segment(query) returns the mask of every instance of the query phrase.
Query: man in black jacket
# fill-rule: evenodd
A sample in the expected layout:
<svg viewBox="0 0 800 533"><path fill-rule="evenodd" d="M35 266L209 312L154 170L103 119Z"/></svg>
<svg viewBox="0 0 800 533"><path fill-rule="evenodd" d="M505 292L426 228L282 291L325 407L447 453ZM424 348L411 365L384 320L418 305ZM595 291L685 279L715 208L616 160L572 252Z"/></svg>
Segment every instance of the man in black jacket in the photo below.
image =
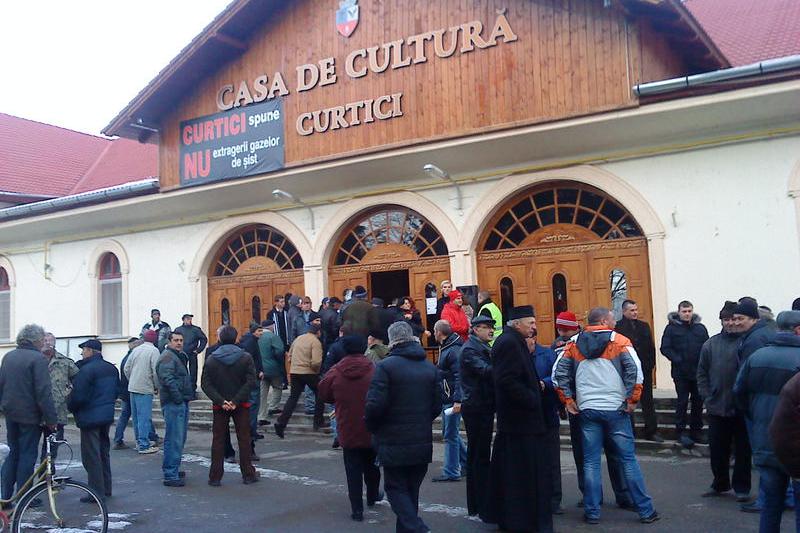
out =
<svg viewBox="0 0 800 533"><path fill-rule="evenodd" d="M209 486L220 486L223 473L223 460L225 444L225 434L228 433L229 421L233 419L238 441L240 457L240 469L245 485L258 481L258 475L251 463L251 455L249 401L250 393L256 382L255 367L251 356L235 344L238 333L232 326L224 326L219 329L217 334L220 344L205 361L201 378L201 388L213 403L212 441L211 464L209 474Z"/></svg>
<svg viewBox="0 0 800 533"><path fill-rule="evenodd" d="M414 336L411 326L404 322L396 322L389 327L390 355L377 365L367 394L365 416L366 428L373 434L378 463L384 467L384 488L396 517L396 532L422 532L430 530L418 515L419 489L432 459L432 422L440 414L442 403L442 385L436 367L427 361L425 351Z"/></svg>
<svg viewBox="0 0 800 533"><path fill-rule="evenodd" d="M663 442L663 438L657 433L657 421L653 398L653 373L656 361L655 345L649 324L638 319L639 310L636 302L628 299L622 302L622 319L616 323L615 331L629 338L640 360L643 374L643 388L640 403L644 420L644 439L656 442Z"/></svg>
<svg viewBox="0 0 800 533"><path fill-rule="evenodd" d="M73 380L73 388L68 401L69 410L73 412L80 433L81 455L83 465L87 473L88 483L100 496L108 497L112 496L112 479L109 453L110 449L109 429L114 420L114 409L118 391L119 373L114 365L104 360L101 353L102 343L94 338L78 345L82 350L83 360L76 362L80 370ZM90 502L92 497L84 496L81 501Z"/></svg>
<svg viewBox="0 0 800 533"><path fill-rule="evenodd" d="M751 452L744 415L736 408L733 389L740 364L738 358L739 336L734 330L733 312L736 306L736 302L726 302L719 314L723 330L704 343L701 350L697 374L698 389L704 399L709 423L709 436L710 460L713 479L711 490L702 496L711 497L721 495L733 488L738 501L743 502L748 501L751 488ZM732 483L731 485L730 462L732 445L734 450L735 460Z"/></svg>
<svg viewBox="0 0 800 533"><path fill-rule="evenodd" d="M445 320L438 320L434 326L434 337L439 345L440 352L437 365L441 375L444 389L442 420L442 433L444 444L444 457L442 475L432 478L432 482L458 482L466 469L467 449L460 435L461 415L461 386L459 357L463 343L459 335L453 332L449 323Z"/></svg>
<svg viewBox="0 0 800 533"><path fill-rule="evenodd" d="M246 351L252 357L256 374L256 383L251 391L249 400L250 404L250 433L253 441L265 438L257 432L258 426L258 413L260 406L260 398L261 394L260 381L264 377L263 368L258 341L263 333L263 326L259 323L254 322L249 326L249 331L242 336L239 343L239 347Z"/></svg>
<svg viewBox="0 0 800 533"><path fill-rule="evenodd" d="M52 397L51 384L47 360L41 351L44 345L45 330L40 326L32 324L23 327L16 338L17 348L7 353L3 358L0 368L0 407L6 419L7 438L10 451L2 466L2 498L7 499L14 493L15 483L19 489L32 474L37 455L42 423L48 426L51 431L56 431L57 414Z"/></svg>
<svg viewBox="0 0 800 533"><path fill-rule="evenodd" d="M493 337L495 324L493 319L479 314L471 321L471 333L460 354L461 397L461 410L467 434L467 461L466 466L467 484L467 509L470 516L478 515L481 519L486 520L486 506L489 495L488 484L491 453L491 442L494 426L494 392L492 376L491 345L489 344Z"/></svg>
<svg viewBox="0 0 800 533"><path fill-rule="evenodd" d="M700 316L693 313L693 304L688 301L681 301L678 306L678 311L669 313L667 325L662 336L661 353L671 361L671 373L676 389L677 396L676 409L676 430L678 442L686 448L691 448L696 442L705 443L701 433L703 422L702 414L703 400L697 387L697 368L701 347L709 337L706 328L701 322ZM687 409L691 398L691 414L687 422ZM690 427L690 435L685 434L687 423Z"/></svg>
<svg viewBox="0 0 800 533"><path fill-rule="evenodd" d="M206 348L208 341L207 337L201 328L192 324L193 314L184 314L182 317L182 325L176 328L174 331L181 334L184 340L183 351L188 356L188 365L193 391L196 391L198 374L198 359L199 355Z"/></svg>
<svg viewBox="0 0 800 533"><path fill-rule="evenodd" d="M188 430L189 402L195 397L188 368L188 357L183 350L183 337L177 330L170 333L168 345L162 354L157 364L156 370L159 381L160 400L165 426L165 433L163 445L164 459L162 466L164 478L163 485L171 487L182 487L185 483L180 471L180 464Z"/></svg>
<svg viewBox="0 0 800 533"><path fill-rule="evenodd" d="M492 352L494 384L497 416L497 430L490 468L488 521L498 524L502 530L552 532L552 486L550 458L547 452L547 426L543 409L542 392L545 386L537 374L525 340L534 335L535 325L534 311L530 305L512 308L506 327L493 345Z"/></svg>

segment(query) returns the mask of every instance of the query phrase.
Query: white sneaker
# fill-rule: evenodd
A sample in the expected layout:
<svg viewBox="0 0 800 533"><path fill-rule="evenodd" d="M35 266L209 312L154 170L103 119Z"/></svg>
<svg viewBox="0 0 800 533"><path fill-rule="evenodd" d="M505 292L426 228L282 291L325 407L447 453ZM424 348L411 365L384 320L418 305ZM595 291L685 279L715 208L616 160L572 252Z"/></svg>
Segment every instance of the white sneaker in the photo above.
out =
<svg viewBox="0 0 800 533"><path fill-rule="evenodd" d="M151 454L156 453L159 451L159 447L152 446L151 447L141 450L138 451L139 454Z"/></svg>

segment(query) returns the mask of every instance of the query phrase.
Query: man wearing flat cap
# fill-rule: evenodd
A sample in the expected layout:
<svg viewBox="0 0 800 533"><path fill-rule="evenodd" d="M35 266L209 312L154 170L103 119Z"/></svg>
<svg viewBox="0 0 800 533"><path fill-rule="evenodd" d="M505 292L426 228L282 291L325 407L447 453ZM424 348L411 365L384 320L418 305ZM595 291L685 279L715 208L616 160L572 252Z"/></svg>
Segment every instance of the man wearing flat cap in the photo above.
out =
<svg viewBox="0 0 800 533"><path fill-rule="evenodd" d="M548 532L553 530L551 500L552 485L550 458L548 453L547 428L543 407L543 384L535 369L526 340L533 335L536 323L532 306L513 307L503 332L492 346L493 373L497 418L497 428L489 475L489 500L487 521L498 524L502 530Z"/></svg>
<svg viewBox="0 0 800 533"><path fill-rule="evenodd" d="M464 344L460 355L461 383L461 411L467 434L467 488L467 509L470 516L476 515L485 520L489 494L488 484L491 453L491 442L494 426L494 388L492 374L491 345L495 329L495 321L490 317L480 314L471 321L470 337Z"/></svg>
<svg viewBox="0 0 800 533"><path fill-rule="evenodd" d="M174 331L181 334L184 339L184 345L183 352L187 355L189 362L189 370L193 391L196 391L198 374L198 362L199 354L203 352L207 345L208 341L207 337L201 328L192 324L193 315L187 313L182 316L182 325L176 328Z"/></svg>

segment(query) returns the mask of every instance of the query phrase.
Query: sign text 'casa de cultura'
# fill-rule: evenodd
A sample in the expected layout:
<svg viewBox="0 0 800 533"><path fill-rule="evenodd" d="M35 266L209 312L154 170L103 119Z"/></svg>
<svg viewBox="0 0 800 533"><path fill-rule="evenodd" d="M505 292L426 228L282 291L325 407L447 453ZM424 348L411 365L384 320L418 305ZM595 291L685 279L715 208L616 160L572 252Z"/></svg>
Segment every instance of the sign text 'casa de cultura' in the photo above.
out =
<svg viewBox="0 0 800 533"><path fill-rule="evenodd" d="M491 29L484 28L483 22L477 20L451 27L425 32L375 46L353 50L344 59L343 69L346 76L354 79L427 62L431 58L448 58L458 53L465 54L478 49L486 49L497 45L501 38L503 43L515 42L518 38L511 27L504 10L500 10ZM297 134L304 136L402 116L403 92L399 92L351 102L329 108L300 113L295 122ZM218 89L216 101L221 112L286 96L291 92L284 73L277 71L271 76L263 74L249 80L242 80L237 84L227 84ZM316 62L297 66L293 77L295 92L300 93L336 83L341 73L335 57L327 57Z"/></svg>

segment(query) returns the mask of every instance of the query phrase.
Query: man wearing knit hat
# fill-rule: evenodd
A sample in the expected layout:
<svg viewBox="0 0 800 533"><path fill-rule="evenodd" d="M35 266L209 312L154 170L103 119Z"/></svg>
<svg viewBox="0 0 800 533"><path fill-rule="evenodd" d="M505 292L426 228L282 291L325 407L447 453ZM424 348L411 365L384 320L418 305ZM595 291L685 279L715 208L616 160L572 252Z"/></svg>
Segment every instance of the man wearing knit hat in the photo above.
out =
<svg viewBox="0 0 800 533"><path fill-rule="evenodd" d="M440 414L442 405L442 385L438 370L427 360L425 351L413 333L411 326L405 322L395 322L388 329L390 355L377 364L366 397L365 420L367 428L372 434L377 456L377 463L384 467L384 488L396 517L396 532L421 532L430 530L418 515L419 489L432 459L432 422Z"/></svg>
<svg viewBox="0 0 800 533"><path fill-rule="evenodd" d="M161 354L155 345L159 337L156 330L150 329L143 332L144 343L134 348L124 366L123 371L128 379L128 390L130 394L131 410L138 452L142 454L150 454L158 452L158 447L150 444L149 436L152 431L152 406L154 394L159 386L157 374L157 364Z"/></svg>
<svg viewBox="0 0 800 533"><path fill-rule="evenodd" d="M703 421L702 414L703 400L697 388L697 368L700 351L704 342L709 338L707 330L701 322L701 317L693 312L693 303L684 300L679 303L677 312L669 312L667 325L662 336L660 351L671 363L671 374L676 387L677 398L675 415L677 440L684 448L692 448L696 442L705 443L702 435ZM690 435L685 434L686 425L690 426ZM687 421L687 410L691 401L690 415Z"/></svg>
<svg viewBox="0 0 800 533"><path fill-rule="evenodd" d="M762 319L759 313L757 303L754 299L747 297L743 297L733 310L734 330L740 335L739 350L738 358L742 362L748 358L751 354L771 341L776 332L771 328L768 320Z"/></svg>
<svg viewBox="0 0 800 533"><path fill-rule="evenodd" d="M748 420L748 430L753 453L753 461L759 471L760 486L764 499L760 517L760 532L778 532L781 528L781 516L784 510L786 493L790 482L789 476L776 457L769 435L769 426L779 399L779 394L784 385L795 375L800 367L800 311L782 311L777 318L778 332L768 345L755 351L743 364L737 376L734 391L737 405L745 414ZM794 503L797 510L796 523L800 526L800 508L797 491L794 493ZM800 483L794 482L795 490L800 489ZM738 306L736 311L743 311Z"/></svg>
<svg viewBox="0 0 800 533"><path fill-rule="evenodd" d="M575 314L567 310L558 314L556 318L556 329L558 336L551 345L551 349L555 350L561 348L567 344L568 341L580 331L580 325Z"/></svg>
<svg viewBox="0 0 800 533"><path fill-rule="evenodd" d="M697 373L698 390L704 399L709 425L709 442L711 467L713 478L710 491L705 493L703 497L712 497L721 495L733 488L738 502L748 501L751 487L751 451L743 412L736 408L733 387L739 367L738 352L739 334L734 331L734 311L737 306L736 302L726 301L719 314L723 330L704 343L701 350ZM730 473L730 459L732 447L734 452L735 460L732 481Z"/></svg>
<svg viewBox="0 0 800 533"><path fill-rule="evenodd" d="M656 361L655 345L649 324L638 319L639 313L638 305L635 301L627 299L622 302L622 319L616 323L615 331L631 340L633 346L640 360L644 379L642 395L640 403L644 420L644 439L663 443L663 439L657 432L657 422L652 392L653 388L653 373Z"/></svg>

